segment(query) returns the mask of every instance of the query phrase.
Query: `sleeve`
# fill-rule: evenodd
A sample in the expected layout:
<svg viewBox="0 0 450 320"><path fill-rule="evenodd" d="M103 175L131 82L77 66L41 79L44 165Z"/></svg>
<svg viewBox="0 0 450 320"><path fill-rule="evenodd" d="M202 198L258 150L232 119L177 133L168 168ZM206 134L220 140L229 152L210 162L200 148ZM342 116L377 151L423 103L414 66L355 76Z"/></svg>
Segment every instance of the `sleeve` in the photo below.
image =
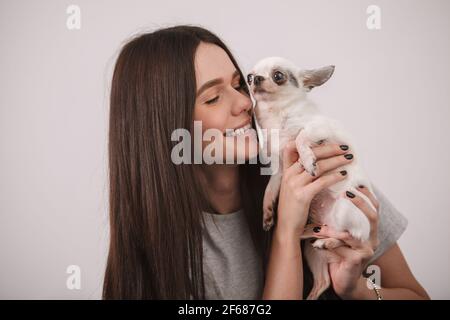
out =
<svg viewBox="0 0 450 320"><path fill-rule="evenodd" d="M379 217L378 224L378 238L380 243L374 254L374 256L370 259L369 264L376 260L378 258L398 240L405 230L408 224L408 220L394 207L386 197L376 186L372 185L373 192L379 203L379 208L378 213Z"/></svg>

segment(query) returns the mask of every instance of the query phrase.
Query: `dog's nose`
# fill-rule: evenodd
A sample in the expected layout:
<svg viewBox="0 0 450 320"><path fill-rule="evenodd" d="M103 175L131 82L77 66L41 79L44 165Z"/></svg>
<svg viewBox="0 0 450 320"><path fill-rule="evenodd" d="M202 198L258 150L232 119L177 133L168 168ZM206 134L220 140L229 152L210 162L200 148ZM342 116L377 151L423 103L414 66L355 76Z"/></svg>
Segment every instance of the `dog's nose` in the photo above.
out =
<svg viewBox="0 0 450 320"><path fill-rule="evenodd" d="M255 86L258 86L261 82L265 80L266 79L262 76L258 76L260 75L254 77L254 82Z"/></svg>

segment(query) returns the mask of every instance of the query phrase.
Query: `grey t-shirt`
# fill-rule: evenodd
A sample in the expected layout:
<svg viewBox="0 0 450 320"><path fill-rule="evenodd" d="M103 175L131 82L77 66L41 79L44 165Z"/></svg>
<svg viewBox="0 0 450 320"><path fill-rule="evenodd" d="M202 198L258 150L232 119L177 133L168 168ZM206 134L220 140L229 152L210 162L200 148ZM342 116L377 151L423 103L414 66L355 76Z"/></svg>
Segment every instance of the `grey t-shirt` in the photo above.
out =
<svg viewBox="0 0 450 320"><path fill-rule="evenodd" d="M249 227L242 209L235 212L227 214L213 214L204 212L206 232L203 233L203 262L205 286L205 299L235 299L250 300L261 299L263 287L263 272L262 265L252 240Z"/></svg>
<svg viewBox="0 0 450 320"><path fill-rule="evenodd" d="M206 299L240 299L244 300L255 299L261 299L263 288L263 272L262 265L253 243L243 210L227 214L215 214L204 212L206 230L203 233L203 261ZM408 221L374 185L374 192L380 203L379 213L378 236L380 244L369 263L374 261L397 241L406 228Z"/></svg>

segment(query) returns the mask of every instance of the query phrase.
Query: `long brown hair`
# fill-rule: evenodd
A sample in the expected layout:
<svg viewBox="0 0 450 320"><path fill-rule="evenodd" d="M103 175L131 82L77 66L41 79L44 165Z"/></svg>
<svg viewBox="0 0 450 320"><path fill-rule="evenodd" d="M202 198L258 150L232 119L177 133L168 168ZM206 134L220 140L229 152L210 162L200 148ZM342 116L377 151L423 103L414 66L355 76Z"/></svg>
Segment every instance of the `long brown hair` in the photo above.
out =
<svg viewBox="0 0 450 320"><path fill-rule="evenodd" d="M193 133L193 114L196 92L194 60L195 52L200 42L211 43L223 48L239 72L239 68L231 53L220 39L212 33L200 27L192 26L175 26L136 36L123 46L117 59L112 79L110 107L108 153L109 165L109 190L110 244L103 289L103 299L204 299L204 291L202 260L202 210L210 210L206 194L199 184L194 165L175 165L170 159L171 151L176 142L171 141L171 134L175 129L184 128ZM252 237L265 267L270 234L262 231L262 197L269 177L260 174L260 164L240 164L241 189L244 211L251 229ZM241 80L245 85L245 78L241 72Z"/></svg>

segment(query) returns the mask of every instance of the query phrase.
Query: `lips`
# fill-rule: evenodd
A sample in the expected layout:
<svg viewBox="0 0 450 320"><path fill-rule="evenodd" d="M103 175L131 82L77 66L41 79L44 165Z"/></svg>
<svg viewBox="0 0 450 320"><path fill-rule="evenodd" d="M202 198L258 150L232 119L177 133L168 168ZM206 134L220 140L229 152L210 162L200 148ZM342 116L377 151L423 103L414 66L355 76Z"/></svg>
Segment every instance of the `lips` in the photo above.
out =
<svg viewBox="0 0 450 320"><path fill-rule="evenodd" d="M244 124L237 127L233 129L226 129L224 135L227 136L227 137L240 135L245 133L250 129L252 128L251 121L252 120L249 120L244 123Z"/></svg>
<svg viewBox="0 0 450 320"><path fill-rule="evenodd" d="M244 122L240 125L234 128L234 130L245 127L246 126L249 124L251 124L251 119L248 119L248 120Z"/></svg>

